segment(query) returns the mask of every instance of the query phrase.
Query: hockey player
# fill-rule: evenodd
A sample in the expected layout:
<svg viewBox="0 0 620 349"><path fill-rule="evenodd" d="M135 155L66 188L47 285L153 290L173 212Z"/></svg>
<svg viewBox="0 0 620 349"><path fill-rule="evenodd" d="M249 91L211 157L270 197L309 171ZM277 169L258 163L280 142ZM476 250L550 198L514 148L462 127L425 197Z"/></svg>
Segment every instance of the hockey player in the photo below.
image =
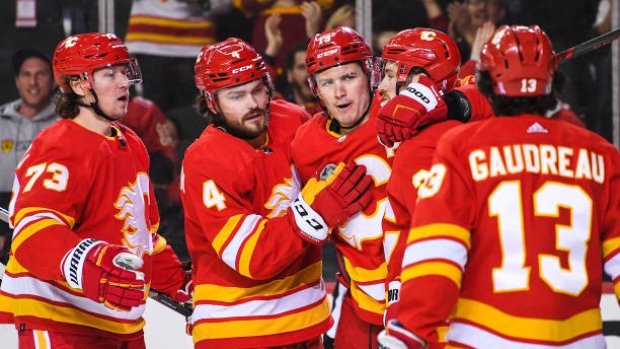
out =
<svg viewBox="0 0 620 349"><path fill-rule="evenodd" d="M133 131L116 122L126 114L130 84L141 82L141 75L136 62L132 60L124 43L113 34L89 33L69 37L58 44L52 61L55 79L62 92L56 104L59 120L37 136L17 167L10 210L14 231L11 256L2 282L0 294L0 319L16 323L21 349L48 348L145 348L143 329L145 323L142 317L149 287L164 292L180 302L191 300L192 284L173 252L156 233L159 222L155 200L148 175L149 161L145 147Z"/></svg>
<svg viewBox="0 0 620 349"><path fill-rule="evenodd" d="M366 209L339 225L330 238L344 263L341 267L339 282L348 287L341 306L336 305L340 315L334 341L334 348L377 348L376 336L383 327L383 317L385 309L385 282L387 274L381 223L386 207L386 196L385 185L390 175L393 152L379 143L376 138L374 107L379 105L373 102L373 89L378 79L379 70L370 48L358 33L347 27L339 27L313 37L306 53L306 63L311 89L319 99L325 111L317 114L299 129L292 144L292 158L304 183L317 175L325 176L340 162L354 161L365 166L373 180L373 203Z"/></svg>
<svg viewBox="0 0 620 349"><path fill-rule="evenodd" d="M321 245L328 239L331 228L338 226L370 203L372 196L369 190L371 179L365 175L365 166L341 163L325 180L311 179L302 190L290 159L290 145L296 130L310 116L297 105L281 100L271 100L272 86L263 58L248 44L240 39L230 38L222 42L203 48L195 64L195 82L200 92L196 106L204 112L210 124L198 139L187 149L183 162L181 180L181 196L185 212L187 246L193 263L193 279L197 286L194 300L195 306L191 320L192 334L196 348L276 348L283 349L306 348L323 349L321 335L333 324L325 288L321 275Z"/></svg>
<svg viewBox="0 0 620 349"><path fill-rule="evenodd" d="M617 284L620 274L617 261L620 256L620 214L620 173L615 165L620 161L619 151L600 136L565 122L546 118L545 113L556 105L561 80L551 43L546 34L537 26L501 26L482 50L478 88L489 99L497 117L451 129L441 138L434 157L428 180L421 187L403 260L402 287L397 321L391 321L378 339L385 348L423 348L438 341L437 328L450 316L451 320L447 346L475 348L537 348L541 347L606 348L599 308L603 267Z"/></svg>
<svg viewBox="0 0 620 349"><path fill-rule="evenodd" d="M394 105L404 105L403 99L409 107L420 108L431 113L446 113L447 106L438 91L449 92L456 88L461 59L460 53L454 40L446 34L438 30L426 28L406 29L394 35L383 48L382 57L385 61L384 76L377 88L385 98L392 101L379 111L385 113L414 113L411 108L403 108L403 112L393 108ZM448 120L429 125L421 129L416 135L400 144L395 154L391 176L387 185L389 204L383 223L388 254L387 307L386 320L395 317L400 287L400 276L402 256L406 244L411 218L417 199L417 190L428 176L431 165L431 160L439 138L443 133L462 123L455 120Z"/></svg>

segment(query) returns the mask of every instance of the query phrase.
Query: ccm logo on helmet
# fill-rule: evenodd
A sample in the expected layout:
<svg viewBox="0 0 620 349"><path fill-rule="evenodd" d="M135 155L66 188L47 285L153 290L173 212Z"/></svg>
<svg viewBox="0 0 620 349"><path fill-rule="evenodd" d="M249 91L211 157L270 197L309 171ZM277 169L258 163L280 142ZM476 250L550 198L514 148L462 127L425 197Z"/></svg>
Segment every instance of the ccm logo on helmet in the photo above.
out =
<svg viewBox="0 0 620 349"><path fill-rule="evenodd" d="M339 49L337 48L324 52L317 55L317 59L324 58L322 57L327 57L333 55L337 53Z"/></svg>
<svg viewBox="0 0 620 349"><path fill-rule="evenodd" d="M430 104L431 102L429 98L427 97L421 92L415 88L410 86L406 86L406 91L410 93L416 97L421 101L426 104Z"/></svg>
<svg viewBox="0 0 620 349"><path fill-rule="evenodd" d="M253 66L253 64L251 64L238 68L232 70L232 74L236 74L245 71L250 70Z"/></svg>

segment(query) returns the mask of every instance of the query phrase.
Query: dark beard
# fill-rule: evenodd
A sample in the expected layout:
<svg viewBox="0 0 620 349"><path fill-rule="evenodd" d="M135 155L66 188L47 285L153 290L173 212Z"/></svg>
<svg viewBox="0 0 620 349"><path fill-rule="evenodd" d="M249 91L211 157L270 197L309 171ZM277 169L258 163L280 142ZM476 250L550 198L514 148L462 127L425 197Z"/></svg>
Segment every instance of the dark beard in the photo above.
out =
<svg viewBox="0 0 620 349"><path fill-rule="evenodd" d="M224 120L222 120L222 125L226 132L230 134L235 137L245 140L251 140L256 138L265 132L268 126L269 122L270 115L268 106L264 112L265 118L265 126L262 128L254 131L230 125ZM250 111L249 114L256 112L254 111Z"/></svg>

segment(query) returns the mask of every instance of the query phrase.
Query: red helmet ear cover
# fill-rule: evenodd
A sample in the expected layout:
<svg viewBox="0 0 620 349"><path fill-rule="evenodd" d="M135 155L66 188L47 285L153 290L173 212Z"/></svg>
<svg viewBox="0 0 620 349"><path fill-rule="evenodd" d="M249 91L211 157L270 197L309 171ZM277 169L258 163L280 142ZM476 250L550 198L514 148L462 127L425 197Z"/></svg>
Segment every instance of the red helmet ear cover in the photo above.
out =
<svg viewBox="0 0 620 349"><path fill-rule="evenodd" d="M273 90L271 79L266 64L264 60L251 45L240 39L236 38L229 38L221 42L203 47L196 60L194 71L194 80L197 87L206 97L208 106L211 110L216 111L218 110L215 100L215 94L217 90L243 84L249 82L259 79L263 79L270 91Z"/></svg>
<svg viewBox="0 0 620 349"><path fill-rule="evenodd" d="M89 33L79 34L68 37L60 42L57 46L55 50L52 62L55 80L59 87L66 91L70 88L66 81L66 77L75 76L79 76L83 81L86 88L90 88L90 84L94 70L108 66L123 64L130 64L130 73L128 77L131 83L140 83L142 79L136 60L131 57L126 46L121 39L114 34L93 32Z"/></svg>
<svg viewBox="0 0 620 349"><path fill-rule="evenodd" d="M426 70L439 89L446 91L452 89L456 84L461 62L461 57L460 52L456 43L450 36L438 30L427 28L416 28L404 30L394 35L383 48L382 54L382 58L397 63L397 82L402 83L406 82L409 72L415 67L420 67Z"/></svg>
<svg viewBox="0 0 620 349"><path fill-rule="evenodd" d="M550 94L552 89L553 74L556 67L555 53L550 40L541 28L535 25L531 26L503 26L497 29L489 41L482 48L479 66L479 70L488 71L492 81L494 94L514 97L529 97Z"/></svg>
<svg viewBox="0 0 620 349"><path fill-rule="evenodd" d="M353 62L360 62L365 72L370 80L371 87L377 86L379 75L379 64L375 61L372 50L364 41L362 37L354 30L348 27L338 27L331 30L317 34L312 38L306 52L305 62L307 68L309 84L313 93L317 96L317 90L314 78L314 74L331 67Z"/></svg>

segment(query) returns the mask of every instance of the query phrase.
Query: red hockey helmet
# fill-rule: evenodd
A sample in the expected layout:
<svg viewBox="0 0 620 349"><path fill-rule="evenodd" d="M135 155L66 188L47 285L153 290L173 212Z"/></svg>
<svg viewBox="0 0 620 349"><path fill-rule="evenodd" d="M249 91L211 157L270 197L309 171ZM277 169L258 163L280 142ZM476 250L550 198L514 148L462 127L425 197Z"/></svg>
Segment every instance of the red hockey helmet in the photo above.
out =
<svg viewBox="0 0 620 349"><path fill-rule="evenodd" d="M397 83L405 83L412 68L417 67L424 68L430 75L431 80L433 80L438 88L444 91L448 91L454 88L456 83L461 61L461 55L455 41L448 35L438 30L427 28L417 28L413 29L406 29L394 35L387 43L384 47L382 53L382 58L397 63Z"/></svg>
<svg viewBox="0 0 620 349"><path fill-rule="evenodd" d="M479 70L489 72L492 81L494 94L515 97L527 97L550 94L552 90L552 83L554 71L556 67L555 53L550 40L544 31L536 25L530 26L505 25L497 29L489 41L482 47Z"/></svg>
<svg viewBox="0 0 620 349"><path fill-rule="evenodd" d="M70 91L66 77L77 76L81 78L86 88L91 89L92 74L94 70L105 67L122 64L127 64L129 67L127 74L128 81L132 84L142 83L142 76L137 61L131 57L125 44L115 34L94 32L92 33L79 34L68 37L59 43L55 50L53 58L53 71L56 82L63 91Z"/></svg>
<svg viewBox="0 0 620 349"><path fill-rule="evenodd" d="M208 46L204 46L196 60L194 81L197 87L201 92L205 94L208 106L212 110L216 111L218 110L215 100L215 92L221 89L243 84L259 79L263 80L268 89L272 92L273 87L269 73L265 62L261 55L259 55L253 47L241 39L235 38L229 38L221 42Z"/></svg>
<svg viewBox="0 0 620 349"><path fill-rule="evenodd" d="M372 49L366 44L361 36L354 30L348 27L337 27L337 28L321 33L315 35L311 40L306 52L305 60L310 84L313 94L317 94L316 83L315 85L314 75L322 70L347 63L359 61L362 65L365 72L368 75L371 87L376 87L380 73L379 66L373 56Z"/></svg>

